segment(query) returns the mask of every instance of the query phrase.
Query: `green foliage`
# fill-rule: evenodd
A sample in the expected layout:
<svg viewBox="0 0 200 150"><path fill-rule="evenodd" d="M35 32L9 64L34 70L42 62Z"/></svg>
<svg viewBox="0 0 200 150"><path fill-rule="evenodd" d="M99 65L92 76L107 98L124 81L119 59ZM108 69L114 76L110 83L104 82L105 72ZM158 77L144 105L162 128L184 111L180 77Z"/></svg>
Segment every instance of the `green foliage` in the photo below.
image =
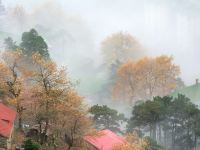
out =
<svg viewBox="0 0 200 150"><path fill-rule="evenodd" d="M5 39L4 42L6 50L13 50L13 51L17 49L19 47L16 45L16 41L15 43L11 37L9 37Z"/></svg>
<svg viewBox="0 0 200 150"><path fill-rule="evenodd" d="M11 50L15 51L18 48L23 50L24 55L30 58L30 56L31 58L33 53L38 52L42 57L46 59L50 59L50 56L48 50L48 46L42 36L41 37L35 29L32 29L28 32L24 32L22 35L22 39L21 37L22 42L18 46L16 43L11 37L6 38L4 41L4 43L6 50Z"/></svg>
<svg viewBox="0 0 200 150"><path fill-rule="evenodd" d="M39 54L45 58L49 59L48 47L45 41L44 40L38 33L35 29L32 29L28 32L24 32L22 35L22 41L20 45L20 46L23 50L26 55L31 57L34 52L38 52Z"/></svg>
<svg viewBox="0 0 200 150"><path fill-rule="evenodd" d="M126 119L124 115L125 114L119 114L117 111L117 110L109 108L109 107L105 105L101 106L97 105L95 105L90 108L90 112L93 116L93 118L96 123L97 128L105 128L115 131L120 132L120 121L126 121Z"/></svg>
<svg viewBox="0 0 200 150"><path fill-rule="evenodd" d="M39 150L39 145L35 143L33 143L31 139L27 139L24 143L24 149L27 150Z"/></svg>
<svg viewBox="0 0 200 150"><path fill-rule="evenodd" d="M166 144L167 138L171 145L170 149L175 149L176 146L183 150L188 150L196 147L197 143L197 138L199 137L200 129L199 131L200 125L200 111L197 106L190 102L190 99L183 95L178 95L178 97L173 99L170 97L156 97L151 101L147 101L134 106L131 119L129 120L128 129L130 131L137 128L145 130L149 130L150 136L153 139L158 141L158 142L163 144L166 149L167 142Z"/></svg>

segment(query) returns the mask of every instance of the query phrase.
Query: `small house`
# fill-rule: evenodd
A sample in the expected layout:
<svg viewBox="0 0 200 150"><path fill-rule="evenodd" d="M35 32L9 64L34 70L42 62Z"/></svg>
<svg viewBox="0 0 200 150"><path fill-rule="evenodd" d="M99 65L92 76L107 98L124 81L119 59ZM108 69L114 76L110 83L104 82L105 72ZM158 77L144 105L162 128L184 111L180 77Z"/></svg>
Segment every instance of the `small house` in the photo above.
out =
<svg viewBox="0 0 200 150"><path fill-rule="evenodd" d="M10 150L11 148L11 144L12 134L14 126L14 121L16 117L16 112L12 109L1 103L0 104L0 150Z"/></svg>
<svg viewBox="0 0 200 150"><path fill-rule="evenodd" d="M84 139L86 142L88 147L92 150L110 150L112 149L114 145L119 144L123 144L127 143L125 139L123 137L119 136L113 132L107 129L105 130L101 130L97 135L91 136L93 135L85 136Z"/></svg>

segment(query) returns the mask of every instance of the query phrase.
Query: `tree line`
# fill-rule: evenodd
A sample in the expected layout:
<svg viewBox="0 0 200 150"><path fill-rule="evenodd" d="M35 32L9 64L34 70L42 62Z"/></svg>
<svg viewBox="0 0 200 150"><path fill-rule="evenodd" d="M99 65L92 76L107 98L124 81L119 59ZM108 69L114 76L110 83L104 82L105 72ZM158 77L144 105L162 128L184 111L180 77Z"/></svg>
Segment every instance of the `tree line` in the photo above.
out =
<svg viewBox="0 0 200 150"><path fill-rule="evenodd" d="M162 145L163 149L184 150L194 150L198 148L199 128L199 110L197 106L191 103L187 97L180 95L176 98L165 96L177 88L179 83L182 87L184 82L179 78L180 68L173 63L173 58L165 55L154 57L146 57L132 60L140 56L133 55L138 50L142 50L141 46L131 35L123 33L117 33L106 39L102 44L102 48L104 52L106 63L110 70L109 74L110 82L104 90L113 89L113 98L134 105L131 119L126 118L124 114L118 113L118 111L107 106L94 105L91 108L85 107L84 100L75 90L76 82L72 82L66 71L66 67L59 67L50 57L47 44L43 38L39 35L35 29L32 29L28 32L23 32L20 44L18 44L10 37L5 40L5 51L1 53L0 70L0 92L3 102L13 106L17 112L18 131L24 131L24 125L28 125L32 129L38 130L31 138L44 149L62 149L67 147L69 150L73 147L84 149L82 138L86 133L90 133L94 128L98 129L102 129L106 128L123 135L127 133L127 141L130 141L128 145L117 145L115 149L128 150L134 147L144 150L157 150L162 148L158 144ZM128 135L136 130L140 138L131 140L133 137ZM124 124L128 124L126 129L121 128ZM113 49L112 53L108 50Z"/></svg>
<svg viewBox="0 0 200 150"><path fill-rule="evenodd" d="M169 96L161 97L154 97L153 100L148 100L139 104L138 104L133 107L132 116L128 124L128 131L136 130L141 134L148 134L153 139L163 146L164 149L183 150L196 150L200 147L198 145L200 133L200 110L197 105L193 104L190 99L183 95L179 94L175 99Z"/></svg>

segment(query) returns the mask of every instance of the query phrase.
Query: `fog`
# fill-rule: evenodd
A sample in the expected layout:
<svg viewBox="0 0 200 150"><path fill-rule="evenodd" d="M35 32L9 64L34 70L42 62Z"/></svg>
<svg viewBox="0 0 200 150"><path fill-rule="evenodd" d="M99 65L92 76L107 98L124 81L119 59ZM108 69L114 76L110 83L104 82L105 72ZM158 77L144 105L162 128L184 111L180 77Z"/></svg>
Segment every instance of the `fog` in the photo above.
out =
<svg viewBox="0 0 200 150"><path fill-rule="evenodd" d="M106 77L101 70L103 63L100 47L101 41L111 34L116 32L123 31L128 32L134 36L147 50L148 55L153 56L162 54L173 55L176 64L180 65L181 69L181 76L186 84L190 85L194 83L196 78L200 78L200 68L197 66L200 62L199 58L200 54L200 16L200 0L111 0L47 0L4 0L1 2L5 5L8 15L1 26L2 30L8 33L16 40L20 41L20 36L22 32L27 31L31 28L36 28L40 34L44 37L48 44L50 49L50 54L53 59L61 65L67 65L70 75L74 79L80 80L80 92L86 96L99 90L104 83ZM15 20L11 18L13 9L17 5L24 8L24 20L17 25Z"/></svg>

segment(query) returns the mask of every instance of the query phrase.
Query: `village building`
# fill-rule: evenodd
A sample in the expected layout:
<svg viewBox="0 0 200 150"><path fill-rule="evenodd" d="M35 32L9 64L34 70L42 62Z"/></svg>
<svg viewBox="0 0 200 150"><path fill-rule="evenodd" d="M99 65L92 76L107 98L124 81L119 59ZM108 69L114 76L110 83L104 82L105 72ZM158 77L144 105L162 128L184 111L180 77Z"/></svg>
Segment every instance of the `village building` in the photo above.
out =
<svg viewBox="0 0 200 150"><path fill-rule="evenodd" d="M84 139L85 140L87 145L90 149L91 150L110 150L112 149L114 145L119 144L123 144L127 143L125 139L123 137L119 136L113 132L107 129L106 130L102 130L97 133L97 135L93 135L85 136Z"/></svg>
<svg viewBox="0 0 200 150"><path fill-rule="evenodd" d="M0 150L10 150L11 148L12 133L13 131L14 125L14 121L16 117L16 112L12 109L8 107L0 102Z"/></svg>
<svg viewBox="0 0 200 150"><path fill-rule="evenodd" d="M186 86L173 92L171 95L171 96L175 97L179 96L177 95L180 94L184 95L190 99L194 104L195 102L195 104L200 106L200 102L199 104L200 98L200 84L198 79L197 78L195 84L188 86Z"/></svg>

